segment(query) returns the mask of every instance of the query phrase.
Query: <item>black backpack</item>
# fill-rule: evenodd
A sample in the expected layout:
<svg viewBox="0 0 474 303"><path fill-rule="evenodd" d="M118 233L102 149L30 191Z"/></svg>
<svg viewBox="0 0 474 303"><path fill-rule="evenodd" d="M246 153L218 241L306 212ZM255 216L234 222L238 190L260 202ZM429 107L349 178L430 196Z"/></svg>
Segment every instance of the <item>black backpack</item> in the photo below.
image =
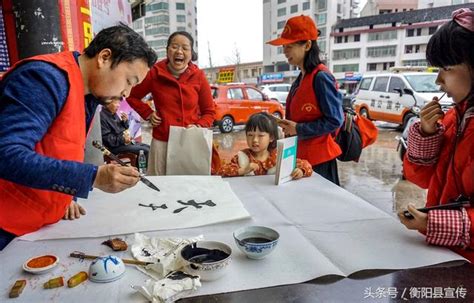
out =
<svg viewBox="0 0 474 303"><path fill-rule="evenodd" d="M355 119L357 116L354 110L348 108L344 108L344 121L342 125L336 134L335 139L342 151L341 155L337 157L337 159L344 162L353 161L358 161L360 157L363 148L362 139L360 134L360 130L355 121Z"/></svg>

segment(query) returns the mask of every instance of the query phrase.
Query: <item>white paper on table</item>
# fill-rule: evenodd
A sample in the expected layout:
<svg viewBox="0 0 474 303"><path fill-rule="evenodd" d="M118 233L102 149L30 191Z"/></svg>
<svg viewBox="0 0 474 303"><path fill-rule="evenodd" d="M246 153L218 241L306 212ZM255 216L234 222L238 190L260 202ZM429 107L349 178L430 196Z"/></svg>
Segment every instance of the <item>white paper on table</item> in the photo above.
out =
<svg viewBox="0 0 474 303"><path fill-rule="evenodd" d="M249 218L249 214L238 197L233 192L229 184L216 176L151 176L147 178L159 188L160 192L151 189L140 182L135 187L116 194L109 194L98 190L91 193L88 200L79 201L87 209L87 214L75 221L62 220L55 224L47 226L36 232L22 236L21 239L31 241L44 239L81 238L106 236L158 230L187 228ZM190 203L191 199L202 205L188 206L178 203Z"/></svg>

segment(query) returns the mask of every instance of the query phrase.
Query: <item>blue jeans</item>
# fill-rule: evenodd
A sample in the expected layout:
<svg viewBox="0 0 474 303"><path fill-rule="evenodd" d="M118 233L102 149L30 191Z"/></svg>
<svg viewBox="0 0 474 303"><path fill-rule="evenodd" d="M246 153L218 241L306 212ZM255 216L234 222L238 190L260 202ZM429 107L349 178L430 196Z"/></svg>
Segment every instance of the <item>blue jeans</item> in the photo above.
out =
<svg viewBox="0 0 474 303"><path fill-rule="evenodd" d="M10 243L16 236L17 235L12 234L1 229L0 230L0 251Z"/></svg>

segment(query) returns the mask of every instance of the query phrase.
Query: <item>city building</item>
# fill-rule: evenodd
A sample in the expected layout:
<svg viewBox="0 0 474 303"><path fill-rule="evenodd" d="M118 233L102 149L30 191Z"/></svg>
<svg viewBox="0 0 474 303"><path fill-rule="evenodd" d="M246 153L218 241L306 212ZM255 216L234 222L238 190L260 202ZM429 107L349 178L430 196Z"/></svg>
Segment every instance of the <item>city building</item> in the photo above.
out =
<svg viewBox="0 0 474 303"><path fill-rule="evenodd" d="M418 0L368 0L367 2L360 12L360 16L363 17L375 15L391 13L408 11L413 10L418 8Z"/></svg>
<svg viewBox="0 0 474 303"><path fill-rule="evenodd" d="M474 3L474 0L418 0L418 9L432 8L435 7L446 6L462 4Z"/></svg>
<svg viewBox="0 0 474 303"><path fill-rule="evenodd" d="M202 69L205 73L207 77L209 83L219 83L219 77L222 81L222 74L220 78L220 73L228 71L230 76L224 81L229 82L242 82L248 84L252 84L256 85L262 83L260 78L263 69L261 60L258 62L242 63L238 65L229 65L204 68Z"/></svg>
<svg viewBox="0 0 474 303"><path fill-rule="evenodd" d="M385 71L394 66L427 66L425 55L427 44L431 35L435 33L439 26L451 19L451 14L454 10L464 7L470 7L474 9L474 4L463 4L452 6L447 6L393 13L342 20L333 25L329 46L330 52L329 68L340 82L341 86L349 91L353 90L362 74Z"/></svg>
<svg viewBox="0 0 474 303"><path fill-rule="evenodd" d="M318 40L318 44L321 50L321 59L328 60L329 44L331 28L337 21L354 17L358 15L357 9L359 4L359 0L316 0L312 1L290 0L263 0L263 38L264 42L277 38L281 33L287 20L291 17L301 15L307 15L312 17L315 21L321 33ZM276 47L265 44L263 50L263 77L267 77L272 78L272 74L281 74L283 81L289 83L295 80L299 72L295 67L288 64L284 55L282 47ZM280 81L280 76L274 78Z"/></svg>
<svg viewBox="0 0 474 303"><path fill-rule="evenodd" d="M160 60L166 58L166 46L169 35L176 31L187 31L192 35L195 41L194 49L198 50L197 39L197 13L196 0L152 0L143 2L137 1L132 4L133 24L133 29L142 35L148 43L156 52Z"/></svg>

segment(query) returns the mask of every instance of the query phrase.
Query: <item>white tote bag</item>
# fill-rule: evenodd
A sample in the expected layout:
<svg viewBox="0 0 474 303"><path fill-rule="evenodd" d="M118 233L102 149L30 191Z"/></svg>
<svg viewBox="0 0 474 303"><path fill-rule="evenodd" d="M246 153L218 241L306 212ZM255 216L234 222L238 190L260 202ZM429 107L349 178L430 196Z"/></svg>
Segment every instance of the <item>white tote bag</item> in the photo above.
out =
<svg viewBox="0 0 474 303"><path fill-rule="evenodd" d="M167 149L166 166L166 175L210 175L211 171L212 143L213 134L212 130L205 128L201 128L195 127L187 128L171 126Z"/></svg>

